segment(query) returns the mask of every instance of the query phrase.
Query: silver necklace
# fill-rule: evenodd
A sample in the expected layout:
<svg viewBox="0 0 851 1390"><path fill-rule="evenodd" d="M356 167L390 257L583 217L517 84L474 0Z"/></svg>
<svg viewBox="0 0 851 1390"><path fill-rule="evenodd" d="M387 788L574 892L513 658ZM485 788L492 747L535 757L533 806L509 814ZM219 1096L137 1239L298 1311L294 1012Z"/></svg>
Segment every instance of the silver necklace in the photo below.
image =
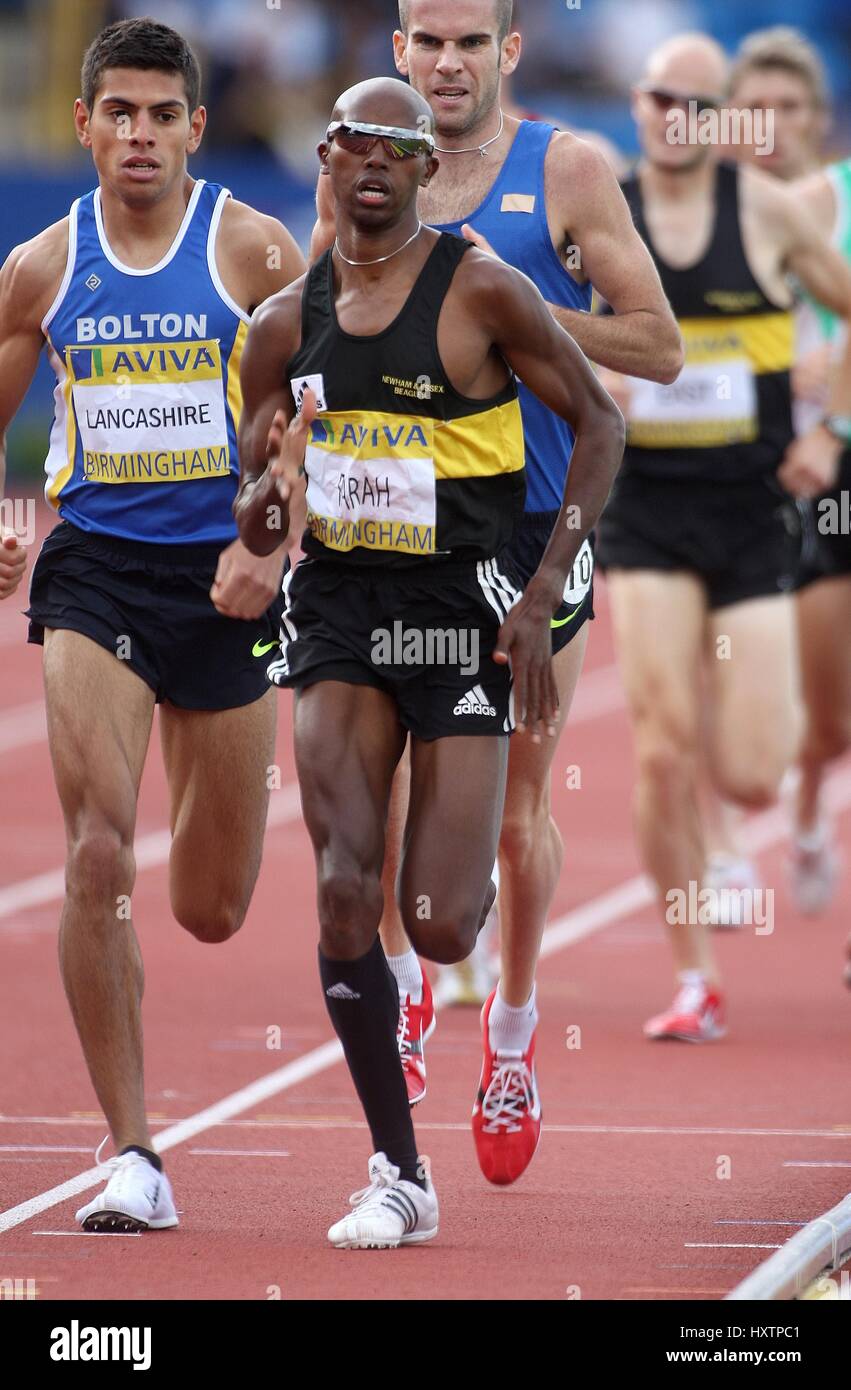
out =
<svg viewBox="0 0 851 1390"><path fill-rule="evenodd" d="M339 238L335 239L335 248L340 257L348 264L352 266L367 266L387 261L397 255L413 242L419 234L423 227L423 223L419 222L416 230L412 236L402 245L393 252L388 255L371 260L363 261L350 260L342 251L339 244Z"/></svg>
<svg viewBox="0 0 851 1390"><path fill-rule="evenodd" d="M439 147L435 145L435 152L443 154L458 154L478 151L483 158L485 157L485 152L488 147L499 139L503 132L505 121L503 110L500 108L500 122L499 129L495 136L480 145L460 149Z"/></svg>

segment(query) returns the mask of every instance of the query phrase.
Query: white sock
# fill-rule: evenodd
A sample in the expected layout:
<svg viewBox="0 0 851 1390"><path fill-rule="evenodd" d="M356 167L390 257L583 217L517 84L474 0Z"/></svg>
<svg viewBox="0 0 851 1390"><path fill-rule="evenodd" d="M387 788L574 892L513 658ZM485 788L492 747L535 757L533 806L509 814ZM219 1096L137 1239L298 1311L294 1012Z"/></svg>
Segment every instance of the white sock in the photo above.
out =
<svg viewBox="0 0 851 1390"><path fill-rule="evenodd" d="M508 1005L504 1000L498 986L489 1017L489 1040L491 1049L495 1052L500 1051L525 1052L529 1047L538 1019L536 1004L536 988L534 984L529 998L524 1006L516 1007Z"/></svg>
<svg viewBox="0 0 851 1390"><path fill-rule="evenodd" d="M417 955L413 947L403 954L395 956L387 955L387 962L396 980L400 998L402 1002L409 995L413 1004L421 1004L423 995L422 969Z"/></svg>
<svg viewBox="0 0 851 1390"><path fill-rule="evenodd" d="M686 969L678 973L678 980L681 986L699 988L706 993L708 987L705 976L700 969Z"/></svg>

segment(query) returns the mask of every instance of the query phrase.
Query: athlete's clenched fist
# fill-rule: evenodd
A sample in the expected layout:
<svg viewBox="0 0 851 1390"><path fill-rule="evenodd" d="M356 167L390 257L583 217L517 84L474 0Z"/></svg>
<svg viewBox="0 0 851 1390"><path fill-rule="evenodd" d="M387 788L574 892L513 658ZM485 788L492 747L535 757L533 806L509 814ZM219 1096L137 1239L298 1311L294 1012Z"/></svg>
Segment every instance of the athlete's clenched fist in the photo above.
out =
<svg viewBox="0 0 851 1390"><path fill-rule="evenodd" d="M27 556L27 549L13 532L0 531L0 600L10 597L16 590L24 574Z"/></svg>

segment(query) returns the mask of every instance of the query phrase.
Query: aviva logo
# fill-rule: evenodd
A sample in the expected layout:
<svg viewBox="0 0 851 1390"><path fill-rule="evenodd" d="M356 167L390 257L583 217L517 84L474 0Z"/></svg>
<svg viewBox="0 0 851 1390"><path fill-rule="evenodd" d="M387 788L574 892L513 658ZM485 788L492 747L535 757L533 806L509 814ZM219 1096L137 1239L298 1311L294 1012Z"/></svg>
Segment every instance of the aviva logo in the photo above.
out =
<svg viewBox="0 0 851 1390"><path fill-rule="evenodd" d="M108 385L128 385L135 381L140 383L200 381L221 378L221 362L218 342L206 342L85 347L69 347L66 352L70 378L77 384Z"/></svg>
<svg viewBox="0 0 851 1390"><path fill-rule="evenodd" d="M327 414L316 418L312 424L311 443L320 449L363 457L385 458L389 456L430 457L433 450L434 420L419 417L397 416L387 419L366 411L336 418Z"/></svg>

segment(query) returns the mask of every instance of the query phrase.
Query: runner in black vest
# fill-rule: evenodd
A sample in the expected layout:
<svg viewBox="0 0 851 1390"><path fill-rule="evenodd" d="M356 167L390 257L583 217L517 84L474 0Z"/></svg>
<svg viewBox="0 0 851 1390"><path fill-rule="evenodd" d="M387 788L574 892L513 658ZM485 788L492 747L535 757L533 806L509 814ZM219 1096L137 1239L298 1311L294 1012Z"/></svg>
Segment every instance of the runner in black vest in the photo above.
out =
<svg viewBox="0 0 851 1390"><path fill-rule="evenodd" d="M419 224L415 196L436 170L430 106L404 83L379 78L343 94L320 152L337 198L337 241L302 280L268 302L249 333L241 370L246 403L239 442L243 481L236 512L242 538L256 554L276 548L305 489L297 473L307 470L305 555L288 582L281 655L270 674L297 690L295 740L303 807L316 854L322 990L368 1120L374 1145L369 1186L354 1198L355 1212L333 1226L328 1237L338 1247L393 1246L430 1240L437 1232L437 1201L418 1157L397 1044L398 992L378 939L386 814L394 770L410 735L413 788L398 889L405 928L422 956L447 963L467 956L493 900L492 869L499 835L513 710L533 738L554 730L558 703L551 665L550 621L561 601L565 579L608 494L623 449L621 419L578 350L527 278L458 239ZM514 372L578 433L570 476L553 538L518 603L514 577L497 558L523 509L525 456Z"/></svg>
<svg viewBox="0 0 851 1390"><path fill-rule="evenodd" d="M671 139L676 113L718 111L727 92L727 59L714 41L694 35L670 41L649 58L646 78L633 95L644 156L626 190L684 337L687 364L673 387L608 380L628 418L628 441L624 470L598 530L600 563L607 570L618 642L637 742L636 820L640 847L669 928L679 987L673 1006L645 1025L648 1037L705 1040L724 1033L724 1007L707 929L712 903L691 907L702 887L705 861L704 831L697 803L697 766L704 719L700 687L704 654L709 652L709 762L718 793L746 809L773 803L783 774L795 756L797 737L797 656L792 589L800 546L797 509L777 478L779 468L837 457L841 446L824 428L793 441L789 379L793 342L787 274L792 271L812 295L845 316L851 306L851 281L840 257L825 243L811 218L778 182L748 168L737 172L719 165L713 145ZM835 413L846 413L851 394L850 353L836 381ZM766 905L752 901L754 915Z"/></svg>

